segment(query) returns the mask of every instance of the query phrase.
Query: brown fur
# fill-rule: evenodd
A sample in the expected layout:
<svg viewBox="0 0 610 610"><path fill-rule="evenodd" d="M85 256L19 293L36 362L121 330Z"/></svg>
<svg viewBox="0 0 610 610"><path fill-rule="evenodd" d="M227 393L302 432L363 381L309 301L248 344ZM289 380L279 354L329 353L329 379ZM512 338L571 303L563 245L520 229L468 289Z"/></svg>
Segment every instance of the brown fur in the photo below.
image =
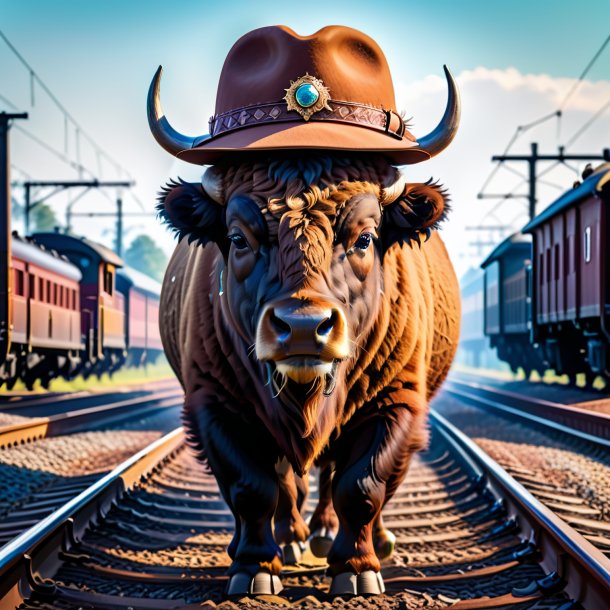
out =
<svg viewBox="0 0 610 610"><path fill-rule="evenodd" d="M182 235L188 235L198 241L181 240L167 268L161 299L161 334L168 359L186 391L185 423L191 442L204 458L208 450L205 438L213 417L205 412L209 405L242 428L234 428L237 444L261 443L269 453L269 464L285 455L300 474L317 458L337 463L339 496L335 501L344 533L329 559L333 572L380 568L371 546L372 529L382 507L404 477L411 454L427 444L427 403L448 372L457 344L460 315L458 285L445 249L436 229L447 209L444 193L434 185L407 185L394 202L384 200L384 189L396 182L397 171L381 159L321 160L314 168L275 162L244 163L220 168L222 197L226 203L244 194L258 206L266 225L259 252L252 261L268 255L270 268L250 289L248 302L225 294L235 280L226 273L243 273L233 257L223 233L226 204L206 202L202 187L173 185L160 202L162 213ZM353 354L340 365L337 385L331 397L322 395L322 382L318 379L304 399L292 398L288 388L276 401L265 383L263 368L254 356L253 331L258 320L249 320L243 307L259 307L271 298L267 291L311 302L315 294L342 304L352 328ZM345 277L348 287L331 274L342 272L338 234L359 205L357 197L374 198L384 214L372 269L355 267ZM371 514L349 524L341 514L361 501L369 445L374 451L375 480L368 492ZM296 493L287 493L297 540L305 533L294 507ZM336 516L327 503L320 512L320 522L336 523ZM258 563L276 571L272 549ZM221 487L231 506L233 490ZM241 471L242 457L232 467Z"/></svg>

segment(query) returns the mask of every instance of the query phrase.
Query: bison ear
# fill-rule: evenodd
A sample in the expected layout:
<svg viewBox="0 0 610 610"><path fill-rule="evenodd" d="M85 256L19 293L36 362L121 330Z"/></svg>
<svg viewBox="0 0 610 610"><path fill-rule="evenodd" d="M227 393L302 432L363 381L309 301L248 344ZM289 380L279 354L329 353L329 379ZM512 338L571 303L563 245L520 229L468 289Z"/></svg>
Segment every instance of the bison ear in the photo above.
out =
<svg viewBox="0 0 610 610"><path fill-rule="evenodd" d="M188 183L179 179L179 181L170 181L159 193L157 208L159 217L174 230L180 239L188 235L189 243L195 240L204 245L210 242L216 242L220 247L226 239L224 216L225 208L211 198L199 183Z"/></svg>
<svg viewBox="0 0 610 610"><path fill-rule="evenodd" d="M407 184L402 194L392 203L384 207L381 231L383 245L387 249L394 243L402 244L406 243L410 245L414 241L421 245L421 238L423 233L424 241L428 239L432 231L438 229L440 224L445 218L449 210L448 198L447 193L440 185L430 182Z"/></svg>

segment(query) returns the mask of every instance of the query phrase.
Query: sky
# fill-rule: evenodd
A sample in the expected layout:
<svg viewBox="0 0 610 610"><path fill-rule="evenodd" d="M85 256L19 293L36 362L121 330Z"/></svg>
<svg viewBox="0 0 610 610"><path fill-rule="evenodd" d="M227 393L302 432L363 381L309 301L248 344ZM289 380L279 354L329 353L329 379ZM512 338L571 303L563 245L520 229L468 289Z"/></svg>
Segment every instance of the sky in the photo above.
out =
<svg viewBox="0 0 610 610"><path fill-rule="evenodd" d="M126 243L142 232L153 236L168 254L174 247L173 237L154 218L155 194L170 177L198 180L202 168L177 161L155 143L148 129L145 108L147 90L157 66L163 64L162 100L166 114L176 129L191 136L206 133L208 118L213 114L216 88L223 61L234 42L246 32L264 25L285 24L302 34L311 34L327 24L341 24L360 29L374 38L385 52L393 77L398 107L411 117L414 135L429 133L441 116L447 99L442 64L450 66L461 90L463 109L461 128L451 148L428 162L403 168L408 179L419 182L432 176L449 188L453 211L442 232L459 275L480 260L490 246L472 247L469 241L495 242L508 230L516 230L527 221L525 199L477 199L477 195L492 169L491 156L502 152L516 129L557 110L575 82L610 33L610 2L598 0L580 9L575 2L538 0L502 2L409 1L363 2L356 0L289 2L134 1L0 0L0 28L82 129L114 162L99 154L69 121L66 129L64 118L37 83L31 90L31 76L0 39L0 111L28 111L30 118L11 131L12 179L78 179L80 174L60 157L79 161L96 176L108 180L134 178L137 186L123 196L127 212L147 215L126 218ZM510 152L527 152L531 141L539 142L541 152L553 153L610 100L610 43L563 109L561 123L553 119L520 135ZM572 185L585 163L573 163L571 167L554 167L539 186L539 210ZM597 154L610 145L610 107L567 150L572 152ZM526 192L527 187L516 173L526 171L522 163L498 170L485 191L489 193ZM113 238L113 219L77 217L74 230L110 245ZM73 205L74 212L109 212L115 208L116 191L89 192ZM56 195L48 200L61 220L76 191ZM474 225L502 226L505 230L478 233L467 228ZM12 194L19 200L23 193L17 185Z"/></svg>

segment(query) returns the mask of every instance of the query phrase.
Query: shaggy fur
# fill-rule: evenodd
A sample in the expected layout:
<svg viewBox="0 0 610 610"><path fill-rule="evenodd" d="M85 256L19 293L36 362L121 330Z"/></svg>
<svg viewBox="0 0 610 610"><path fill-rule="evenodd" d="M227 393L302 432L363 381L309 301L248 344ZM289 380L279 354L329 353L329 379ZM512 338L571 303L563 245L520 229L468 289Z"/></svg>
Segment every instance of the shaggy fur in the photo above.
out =
<svg viewBox="0 0 610 610"><path fill-rule="evenodd" d="M232 571L266 568L277 573L279 552L270 531L270 520L278 504L288 506L275 520L282 523L282 542L306 537L307 529L297 518L292 474L276 473L273 465L284 456L300 476L316 461L334 469L333 500L341 526L329 560L332 573L380 568L372 549L372 530L382 508L404 476L412 453L427 444L427 402L447 373L458 341L459 295L455 275L436 229L448 211L446 195L435 183L408 185L389 196L399 172L381 158L307 157L236 163L215 168L219 183L214 202L200 185L170 183L160 196L159 214L183 237L168 267L161 296L161 332L166 354L186 392L184 419L189 438L202 459L207 459L240 526L229 550L234 560ZM338 303L347 318L351 354L337 366L335 390L327 396L320 378L305 392L292 382L275 378L256 357L256 329L266 305L288 297L306 302ZM254 233L246 235L250 249L236 249L227 238L227 224L236 213ZM352 244L361 226L380 216L382 221L371 249L355 253ZM337 529L337 518L326 499L314 519L316 525ZM251 502L260 508L255 515Z"/></svg>

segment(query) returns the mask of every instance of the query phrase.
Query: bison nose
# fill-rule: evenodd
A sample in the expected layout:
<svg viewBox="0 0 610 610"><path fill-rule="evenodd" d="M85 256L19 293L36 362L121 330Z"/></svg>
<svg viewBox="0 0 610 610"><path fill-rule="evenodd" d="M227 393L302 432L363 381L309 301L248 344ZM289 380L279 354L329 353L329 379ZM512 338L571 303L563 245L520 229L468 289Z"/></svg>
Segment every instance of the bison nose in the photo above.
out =
<svg viewBox="0 0 610 610"><path fill-rule="evenodd" d="M339 308L324 304L304 304L291 298L268 306L262 313L257 330L256 350L260 360L279 360L294 356L310 356L328 361L348 357L347 323L344 315Z"/></svg>
<svg viewBox="0 0 610 610"><path fill-rule="evenodd" d="M294 347L301 344L305 348L307 343L314 343L311 347L318 348L326 343L338 321L338 310L334 309L312 311L302 314L296 313L289 308L269 308L269 321L277 335L278 340L283 343L290 341ZM310 353L309 349L302 353Z"/></svg>

